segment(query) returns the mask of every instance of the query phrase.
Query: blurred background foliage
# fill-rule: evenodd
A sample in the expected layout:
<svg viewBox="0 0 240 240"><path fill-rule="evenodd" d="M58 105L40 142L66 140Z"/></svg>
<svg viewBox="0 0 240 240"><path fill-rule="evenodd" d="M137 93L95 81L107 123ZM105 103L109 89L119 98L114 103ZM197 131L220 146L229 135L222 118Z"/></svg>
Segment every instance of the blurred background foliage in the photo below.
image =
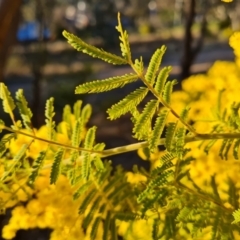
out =
<svg viewBox="0 0 240 240"><path fill-rule="evenodd" d="M119 46L118 35L115 29L117 18L117 12L121 12L121 20L125 29L129 32L134 55L142 55L147 62L155 48L163 44L167 45L169 49L165 58L167 63L171 65L177 65L173 75L179 79L184 79L192 73L191 68L198 54L207 43L211 42L213 46L227 40L232 31L239 29L240 11L240 1L235 1L229 4L224 3L219 0L170 0L166 1L156 0L145 1L139 0L50 0L0 0L0 24L1 28L0 39L0 81L5 81L13 91L19 88L24 88L28 99L31 103L35 113L33 121L35 126L39 126L44 123L41 117L44 100L51 95L55 95L57 107L62 108L66 102L73 103L76 99L73 93L76 85L92 78L98 78L103 75L107 66L76 52L63 40L62 33L63 28L77 35L90 43L119 54ZM231 58L230 53L226 54L223 47L220 58ZM205 71L207 67L201 66L193 72ZM116 74L112 68L108 70L109 76ZM108 98L103 97L103 104L109 102ZM201 62L209 61L207 54Z"/></svg>

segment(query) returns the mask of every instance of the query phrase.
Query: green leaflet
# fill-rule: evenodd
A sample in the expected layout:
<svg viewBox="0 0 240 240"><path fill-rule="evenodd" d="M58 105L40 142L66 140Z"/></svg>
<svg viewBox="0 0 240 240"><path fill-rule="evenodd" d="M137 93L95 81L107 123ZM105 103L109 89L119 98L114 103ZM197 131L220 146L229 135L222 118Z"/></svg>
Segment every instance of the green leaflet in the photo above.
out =
<svg viewBox="0 0 240 240"><path fill-rule="evenodd" d="M173 91L173 86L177 84L177 80L172 80L174 81L168 81L165 85L163 93L163 98L166 103L170 104L172 91Z"/></svg>
<svg viewBox="0 0 240 240"><path fill-rule="evenodd" d="M103 240L107 240L109 239L108 235L110 234L108 234L110 226L111 214L109 210L107 213L107 214L106 218L104 222L104 226L102 227L104 227L103 236Z"/></svg>
<svg viewBox="0 0 240 240"><path fill-rule="evenodd" d="M53 118L55 114L54 109L54 104L53 106L54 100L55 99L51 97L51 98L46 101L45 112L45 114L46 120L45 120L48 131L48 139L52 140L54 135L55 121L51 118Z"/></svg>
<svg viewBox="0 0 240 240"><path fill-rule="evenodd" d="M87 229L87 228L90 224L94 217L94 215L99 209L99 205L102 199L101 195L100 197L99 195L94 201L90 210L89 211L89 212L85 218L84 218L83 222L82 226L83 224L83 228Z"/></svg>
<svg viewBox="0 0 240 240"><path fill-rule="evenodd" d="M138 75L136 74L126 74L126 75L114 77L102 80L96 80L91 82L85 83L76 87L75 92L77 94L89 93L93 93L104 92L109 91L116 88L122 87L127 84L138 80Z"/></svg>
<svg viewBox="0 0 240 240"><path fill-rule="evenodd" d="M234 146L233 147L233 155L236 160L240 159L239 158L239 151L240 139L237 139L235 142Z"/></svg>
<svg viewBox="0 0 240 240"><path fill-rule="evenodd" d="M151 59L148 67L145 76L146 81L152 86L154 82L156 75L162 60L163 55L165 52L167 47L163 46L162 47L156 50Z"/></svg>
<svg viewBox="0 0 240 240"><path fill-rule="evenodd" d="M144 65L142 57L140 57L140 60L136 59L134 65L138 73L141 74L144 72Z"/></svg>
<svg viewBox="0 0 240 240"><path fill-rule="evenodd" d="M176 151L179 158L182 159L183 155L183 148L185 144L185 139L186 129L183 127L179 128L178 129L176 135L177 139L176 140Z"/></svg>
<svg viewBox="0 0 240 240"><path fill-rule="evenodd" d="M140 115L140 116L137 120L135 125L133 129L133 132L137 134L142 133L140 132L147 130L145 129L148 122L151 121L152 118L156 110L158 105L158 101L156 100L150 100L145 106L145 107Z"/></svg>
<svg viewBox="0 0 240 240"><path fill-rule="evenodd" d="M240 209L238 209L234 211L232 215L233 215L234 219L234 222L233 220L232 224L236 224L240 222Z"/></svg>
<svg viewBox="0 0 240 240"><path fill-rule="evenodd" d="M111 108L107 110L107 112L109 115L109 117L111 120L116 119L130 111L138 105L144 98L147 94L148 93L148 89L145 87L140 87L133 92L128 95L123 99L116 104L114 104Z"/></svg>
<svg viewBox="0 0 240 240"><path fill-rule="evenodd" d="M114 213L115 218L119 220L128 222L130 221L137 220L142 218L140 214L135 213L131 212L121 212L117 211L119 212L115 212L115 215Z"/></svg>
<svg viewBox="0 0 240 240"><path fill-rule="evenodd" d="M91 232L90 235L91 240L94 240L96 237L98 228L101 221L101 217L97 217L94 222L92 226Z"/></svg>
<svg viewBox="0 0 240 240"><path fill-rule="evenodd" d="M86 104L82 109L81 115L81 119L83 123L84 127L88 122L92 113L92 108L90 104Z"/></svg>
<svg viewBox="0 0 240 240"><path fill-rule="evenodd" d="M7 87L6 86L2 81L0 84L0 97L3 101L3 108L4 112L11 114L12 114L12 112L15 108L16 107L14 103L14 101L11 96L10 92L9 92Z"/></svg>
<svg viewBox="0 0 240 240"><path fill-rule="evenodd" d="M7 148L6 144L9 143L10 143L10 141L14 138L15 138L16 135L13 133L5 135L4 136L1 140L0 145L0 157L2 157L5 152L6 152Z"/></svg>
<svg viewBox="0 0 240 240"><path fill-rule="evenodd" d="M17 104L19 111L20 114L22 118L24 126L28 129L30 130L32 129L31 120L32 116L32 112L31 111L29 107L28 109L28 104L23 94L23 90L21 89L19 89L16 93Z"/></svg>
<svg viewBox="0 0 240 240"><path fill-rule="evenodd" d="M67 38L69 44L78 51L80 51L93 57L96 58L102 59L102 60L115 65L119 65L126 64L127 62L125 59L113 54L107 52L103 50L97 48L86 43L82 40L76 36L72 34L67 32L68 31L63 31L63 35L66 39Z"/></svg>
<svg viewBox="0 0 240 240"><path fill-rule="evenodd" d="M164 128L167 118L169 111L170 110L162 110L158 115L157 119L156 119L155 123L150 139L148 141L149 143L149 147L150 151L154 152L158 144L160 138L163 132Z"/></svg>
<svg viewBox="0 0 240 240"><path fill-rule="evenodd" d="M95 196L97 192L97 189L93 188L95 189L93 189L89 192L87 196L86 195L80 207L79 208L79 214L83 214L88 206L91 202L92 200Z"/></svg>
<svg viewBox="0 0 240 240"><path fill-rule="evenodd" d="M158 75L155 86L154 87L155 90L159 95L162 94L164 87L166 81L172 68L173 67L169 66L167 67L163 67L165 68L161 69L160 73Z"/></svg>
<svg viewBox="0 0 240 240"><path fill-rule="evenodd" d="M64 154L65 150L63 148L59 148L55 154L54 156L54 160L51 171L50 176L50 184L55 184L60 174L61 170L61 163L64 156Z"/></svg>
<svg viewBox="0 0 240 240"><path fill-rule="evenodd" d="M29 146L28 144L23 144L18 152L14 157L9 168L6 170L2 176L1 181L7 180L6 179L6 178L15 172L13 171L17 171L15 170L20 167L21 163L21 159L23 159L27 150Z"/></svg>
<svg viewBox="0 0 240 240"><path fill-rule="evenodd" d="M88 180L90 172L90 163L92 159L91 158L91 153L89 152L84 151L82 154L83 158L82 163L82 175L83 179ZM84 143L84 148L87 149L91 150L93 147L94 142L95 138L96 127L95 126L91 128L87 131L87 132Z"/></svg>
<svg viewBox="0 0 240 240"><path fill-rule="evenodd" d="M99 156L95 156L93 162L95 166L98 171L104 171L105 169L105 167L100 157ZM93 149L96 151L103 151L104 147L105 149L105 144L103 143L99 143L95 145Z"/></svg>
<svg viewBox="0 0 240 240"><path fill-rule="evenodd" d="M76 101L76 102L73 107L73 111L75 118L75 119L79 119L81 115L81 110L82 102L83 101L80 100Z"/></svg>
<svg viewBox="0 0 240 240"><path fill-rule="evenodd" d="M116 26L117 31L120 33L120 38L119 36L120 42L120 47L122 54L122 55L126 61L126 62L130 62L131 60L131 53L128 37L127 31L124 31L122 28L121 22L120 19L120 14L118 14L118 26Z"/></svg>
<svg viewBox="0 0 240 240"><path fill-rule="evenodd" d="M72 146L77 147L80 145L81 139L81 135L84 127L81 121L81 119L77 119L76 123L75 121L75 126L74 126L72 135L71 140L71 142Z"/></svg>
<svg viewBox="0 0 240 240"><path fill-rule="evenodd" d="M177 126L177 122L169 122L167 126L166 133L166 135L165 146L168 151L171 152L173 147L173 142L175 133Z"/></svg>
<svg viewBox="0 0 240 240"><path fill-rule="evenodd" d="M88 190L89 190L89 189L92 184L92 183L93 182L89 181L85 183L77 189L77 190L73 195L73 199L76 200L84 193Z"/></svg>
<svg viewBox="0 0 240 240"><path fill-rule="evenodd" d="M114 217L111 219L110 227L111 225L111 240L118 240L117 232L116 221Z"/></svg>
<svg viewBox="0 0 240 240"><path fill-rule="evenodd" d="M32 172L30 176L29 177L28 182L31 186L35 181L35 180L39 174L39 172L41 168L43 165L44 159L46 155L46 151L41 151L36 159L33 164L32 168Z"/></svg>

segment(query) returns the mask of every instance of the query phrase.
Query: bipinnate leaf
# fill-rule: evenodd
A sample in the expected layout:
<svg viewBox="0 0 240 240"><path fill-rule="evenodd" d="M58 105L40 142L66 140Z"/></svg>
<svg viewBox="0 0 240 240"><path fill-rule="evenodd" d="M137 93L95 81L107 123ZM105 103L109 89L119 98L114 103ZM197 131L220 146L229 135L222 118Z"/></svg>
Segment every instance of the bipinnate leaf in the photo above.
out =
<svg viewBox="0 0 240 240"><path fill-rule="evenodd" d="M126 75L114 77L102 80L96 80L91 82L85 83L81 85L76 87L75 92L77 94L89 93L93 93L104 92L109 91L116 88L122 87L127 84L138 80L138 75L136 74L126 74Z"/></svg>
<svg viewBox="0 0 240 240"><path fill-rule="evenodd" d="M9 92L7 87L6 86L2 81L0 84L0 99L4 100L3 101L3 108L4 112L11 114L12 114L12 112L15 108L16 107L14 103L14 101L11 96L10 92Z"/></svg>
<svg viewBox="0 0 240 240"><path fill-rule="evenodd" d="M28 109L28 104L23 94L23 90L21 89L19 89L16 93L17 104L19 111L20 114L22 118L24 126L28 129L31 130L32 128L31 123L31 119L33 115L30 109L29 107Z"/></svg>
<svg viewBox="0 0 240 240"><path fill-rule="evenodd" d="M158 144L158 142L161 136L164 129L167 118L169 111L167 110L162 110L159 114L155 122L155 124L150 138L148 142L149 142L149 147L150 151L154 152Z"/></svg>
<svg viewBox="0 0 240 240"><path fill-rule="evenodd" d="M50 184L55 184L60 174L61 170L61 164L64 156L64 152L65 152L63 148L59 148L55 154L54 157L54 161L51 169L50 180Z"/></svg>
<svg viewBox="0 0 240 240"><path fill-rule="evenodd" d="M88 44L78 37L64 30L63 32L63 36L67 39L69 44L78 51L80 51L91 56L95 58L98 58L102 60L115 65L119 65L126 64L127 62L125 59L113 54L107 52L103 50Z"/></svg>
<svg viewBox="0 0 240 240"><path fill-rule="evenodd" d="M154 82L155 78L160 66L162 59L163 56L166 50L166 48L167 47L163 46L162 47L156 50L151 59L148 67L145 76L146 81L152 86Z"/></svg>
<svg viewBox="0 0 240 240"><path fill-rule="evenodd" d="M112 120L116 119L130 111L138 105L144 98L147 94L148 93L148 89L145 87L140 87L133 92L128 95L123 99L117 103L112 106L111 108L107 110L108 115L109 113L109 118Z"/></svg>
<svg viewBox="0 0 240 240"><path fill-rule="evenodd" d="M162 94L164 87L170 72L172 69L172 67L170 66L166 67L163 67L165 68L161 69L157 77L156 83L154 87L155 90L159 95Z"/></svg>

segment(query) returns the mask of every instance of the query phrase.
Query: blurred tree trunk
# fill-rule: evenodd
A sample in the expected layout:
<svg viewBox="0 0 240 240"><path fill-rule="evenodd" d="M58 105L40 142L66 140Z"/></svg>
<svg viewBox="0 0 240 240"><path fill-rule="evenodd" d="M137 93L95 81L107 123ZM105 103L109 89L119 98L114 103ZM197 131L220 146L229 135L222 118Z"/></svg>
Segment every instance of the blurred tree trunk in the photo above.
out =
<svg viewBox="0 0 240 240"><path fill-rule="evenodd" d="M190 69L196 56L202 48L207 25L206 17L207 7L207 0L203 0L204 9L202 9L202 19L201 24L200 35L198 39L194 45L194 40L192 32L192 26L193 26L196 15L196 0L187 0L186 3L186 8L185 13L186 17L185 30L183 46L183 54L181 62L181 69L180 78L181 80L186 78L190 76Z"/></svg>
<svg viewBox="0 0 240 240"><path fill-rule="evenodd" d="M3 81L4 73L4 69L7 58L9 52L11 47L15 41L16 39L16 32L18 27L20 14L20 8L22 1L23 0L5 0L1 3L0 8L0 24L1 28L0 35L0 81Z"/></svg>

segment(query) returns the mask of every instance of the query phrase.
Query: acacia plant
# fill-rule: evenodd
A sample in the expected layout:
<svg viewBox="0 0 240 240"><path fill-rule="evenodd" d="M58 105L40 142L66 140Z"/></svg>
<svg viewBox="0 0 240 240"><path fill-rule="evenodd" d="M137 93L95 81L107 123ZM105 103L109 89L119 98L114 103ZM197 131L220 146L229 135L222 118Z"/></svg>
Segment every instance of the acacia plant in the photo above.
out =
<svg viewBox="0 0 240 240"><path fill-rule="evenodd" d="M235 50L236 62L216 62L207 73L191 77L182 83L182 91L172 92L177 80L169 80L170 66L161 67L161 61L166 49L165 45L156 50L145 69L142 57L132 60L127 31L123 31L119 15L116 29L119 33L122 56L115 55L90 45L74 35L64 31L63 35L76 50L115 65L130 65L133 73L85 83L76 87L76 94L105 92L138 81L143 82L141 86L110 107L107 111L109 120L116 119L127 113L131 116L133 136L138 143L105 150L105 144L95 142L97 127L92 125L88 130L86 126L91 114L91 107L88 103L85 107L80 99L72 108L67 104L63 111L63 120L57 125L54 119L54 98L47 99L45 113L46 125L37 130L31 124L32 113L28 106L21 89L16 92L15 101L4 84L0 83L0 97L3 103L3 109L11 117L12 125L8 127L2 120L0 126L4 134L0 146L0 174L1 178L0 205L3 215L7 209L11 210L11 218L3 228L2 235L4 239L12 239L19 229L44 228L52 228L51 239L118 239L118 235L125 239L238 239L240 235L239 185L239 156L240 134L239 99L240 83L240 50L239 46L240 32L236 32L230 39L230 44ZM109 157L129 151L137 151L142 158L151 162L151 168L149 172L135 165L132 172L127 172L120 166L113 170ZM19 110L21 120L15 119L14 108ZM146 104L141 111L138 107L140 103ZM165 150L159 149L160 144ZM145 98L151 93L151 98Z"/></svg>

